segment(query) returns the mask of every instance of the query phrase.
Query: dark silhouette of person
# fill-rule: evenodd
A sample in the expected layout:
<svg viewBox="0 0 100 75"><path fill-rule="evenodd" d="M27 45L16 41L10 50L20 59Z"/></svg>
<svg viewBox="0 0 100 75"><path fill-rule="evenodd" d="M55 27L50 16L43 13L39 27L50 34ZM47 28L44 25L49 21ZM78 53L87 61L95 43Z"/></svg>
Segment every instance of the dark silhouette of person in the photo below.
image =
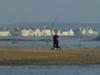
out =
<svg viewBox="0 0 100 75"><path fill-rule="evenodd" d="M53 34L53 46L54 50L56 48L58 49L56 50L61 49L59 45L59 34L58 36L56 31L54 36Z"/></svg>

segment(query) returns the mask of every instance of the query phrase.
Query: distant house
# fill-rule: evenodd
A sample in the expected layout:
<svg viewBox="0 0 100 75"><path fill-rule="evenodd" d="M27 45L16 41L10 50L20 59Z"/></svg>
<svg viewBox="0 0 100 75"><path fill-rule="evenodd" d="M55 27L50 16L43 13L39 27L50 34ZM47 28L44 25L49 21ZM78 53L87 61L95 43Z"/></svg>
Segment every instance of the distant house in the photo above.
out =
<svg viewBox="0 0 100 75"><path fill-rule="evenodd" d="M34 36L36 37L40 37L44 34L42 34L40 29L37 28L34 32Z"/></svg>
<svg viewBox="0 0 100 75"><path fill-rule="evenodd" d="M87 34L87 33L86 29L83 29L82 32L81 32L83 36Z"/></svg>
<svg viewBox="0 0 100 75"><path fill-rule="evenodd" d="M91 27L88 31L88 33L96 35L98 34L98 32L93 30Z"/></svg>
<svg viewBox="0 0 100 75"><path fill-rule="evenodd" d="M75 34L73 30L71 28L69 31L69 36L75 36Z"/></svg>
<svg viewBox="0 0 100 75"><path fill-rule="evenodd" d="M45 36L51 36L51 34L52 34L50 29L45 29L47 28L41 30L41 31L44 37Z"/></svg>
<svg viewBox="0 0 100 75"><path fill-rule="evenodd" d="M31 29L23 29L21 32L21 36L29 37L30 35L32 37L34 35L34 31Z"/></svg>
<svg viewBox="0 0 100 75"><path fill-rule="evenodd" d="M0 37L4 37L11 36L11 35L10 31L0 31Z"/></svg>
<svg viewBox="0 0 100 75"><path fill-rule="evenodd" d="M51 35L55 35L55 31L53 29L51 32Z"/></svg>
<svg viewBox="0 0 100 75"><path fill-rule="evenodd" d="M63 31L61 35L64 36L75 36L75 34L73 30L71 29L67 31Z"/></svg>
<svg viewBox="0 0 100 75"><path fill-rule="evenodd" d="M84 28L81 33L82 33L82 36L98 36L99 33L91 28L87 29Z"/></svg>
<svg viewBox="0 0 100 75"><path fill-rule="evenodd" d="M61 35L61 31L59 30L58 29L57 33L60 37Z"/></svg>
<svg viewBox="0 0 100 75"><path fill-rule="evenodd" d="M64 36L68 36L69 34L69 32L67 31L63 31L61 35Z"/></svg>

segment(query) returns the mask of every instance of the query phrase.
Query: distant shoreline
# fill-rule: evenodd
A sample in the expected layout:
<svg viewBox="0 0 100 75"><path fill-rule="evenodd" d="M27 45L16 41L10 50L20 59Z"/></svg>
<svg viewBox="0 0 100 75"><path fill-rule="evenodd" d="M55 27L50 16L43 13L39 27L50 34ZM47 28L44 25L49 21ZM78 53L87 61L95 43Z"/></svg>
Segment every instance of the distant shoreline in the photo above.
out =
<svg viewBox="0 0 100 75"><path fill-rule="evenodd" d="M83 48L85 49L81 48L64 48L60 51L55 50L51 50L47 48L35 48L29 47L25 48L19 47L10 47L0 46L0 65L5 65L9 66L12 65L10 66L17 65L59 65L74 64L100 64L100 49L98 48Z"/></svg>

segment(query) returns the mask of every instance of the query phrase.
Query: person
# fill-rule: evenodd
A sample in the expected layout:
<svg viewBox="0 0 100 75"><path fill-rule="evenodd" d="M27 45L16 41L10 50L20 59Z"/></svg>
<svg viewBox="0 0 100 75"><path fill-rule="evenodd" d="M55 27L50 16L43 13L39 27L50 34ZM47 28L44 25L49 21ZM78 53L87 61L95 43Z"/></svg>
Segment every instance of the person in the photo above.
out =
<svg viewBox="0 0 100 75"><path fill-rule="evenodd" d="M53 34L53 49L58 49L56 50L60 49L61 50L60 46L59 45L59 36L56 31L54 36Z"/></svg>

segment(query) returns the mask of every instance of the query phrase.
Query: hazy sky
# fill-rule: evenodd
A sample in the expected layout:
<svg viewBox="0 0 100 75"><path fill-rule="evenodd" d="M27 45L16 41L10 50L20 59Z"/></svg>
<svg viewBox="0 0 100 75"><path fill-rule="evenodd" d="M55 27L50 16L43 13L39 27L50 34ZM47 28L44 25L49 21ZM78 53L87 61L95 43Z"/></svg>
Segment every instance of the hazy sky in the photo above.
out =
<svg viewBox="0 0 100 75"><path fill-rule="evenodd" d="M58 16L57 22L71 22L88 23L100 23L100 0L0 0L0 24L7 24L21 22L51 22L53 21L55 16Z"/></svg>

